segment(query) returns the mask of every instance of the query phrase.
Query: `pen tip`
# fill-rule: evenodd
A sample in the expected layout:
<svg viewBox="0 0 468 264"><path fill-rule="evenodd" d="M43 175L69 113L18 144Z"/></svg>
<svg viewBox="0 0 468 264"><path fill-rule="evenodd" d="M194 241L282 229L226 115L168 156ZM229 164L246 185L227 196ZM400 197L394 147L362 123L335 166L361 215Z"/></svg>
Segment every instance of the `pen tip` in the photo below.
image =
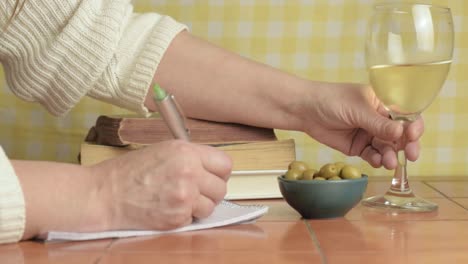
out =
<svg viewBox="0 0 468 264"><path fill-rule="evenodd" d="M159 86L158 84L154 84L153 89L155 98L158 100L163 100L167 95L166 91Z"/></svg>

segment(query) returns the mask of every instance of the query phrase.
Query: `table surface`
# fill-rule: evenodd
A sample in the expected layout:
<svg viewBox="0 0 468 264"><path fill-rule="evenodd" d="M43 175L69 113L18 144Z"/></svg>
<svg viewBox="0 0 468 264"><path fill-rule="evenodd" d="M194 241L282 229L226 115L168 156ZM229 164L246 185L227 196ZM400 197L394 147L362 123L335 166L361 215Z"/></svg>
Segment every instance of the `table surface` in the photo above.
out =
<svg viewBox="0 0 468 264"><path fill-rule="evenodd" d="M416 194L438 203L440 209L434 213L419 213L394 215L375 211L358 205L343 218L323 220L304 220L281 199L271 200L243 201L238 203L253 204L265 204L270 206L269 213L261 218L256 223L161 236L100 240L84 242L44 243L30 241L0 246L0 263L78 263L82 264L113 263L348 263L468 263L468 192L468 177L452 177L432 178L411 178L410 183ZM389 185L389 179L370 179L365 197L385 192Z"/></svg>

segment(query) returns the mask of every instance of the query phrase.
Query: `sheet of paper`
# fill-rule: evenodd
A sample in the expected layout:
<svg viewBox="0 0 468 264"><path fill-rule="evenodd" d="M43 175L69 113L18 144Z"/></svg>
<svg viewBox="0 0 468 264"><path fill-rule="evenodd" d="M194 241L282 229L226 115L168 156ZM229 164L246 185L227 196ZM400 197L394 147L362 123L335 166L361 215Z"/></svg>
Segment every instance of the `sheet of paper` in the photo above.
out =
<svg viewBox="0 0 468 264"><path fill-rule="evenodd" d="M66 232L52 231L40 236L40 239L47 241L79 241L99 239L110 238L118 238L140 236L158 235L172 233L197 230L219 227L228 225L249 223L254 221L263 215L268 212L268 207L261 205L239 205L225 200L215 207L214 212L208 218L196 220L190 225L167 231L141 230L118 230L101 232L87 233Z"/></svg>

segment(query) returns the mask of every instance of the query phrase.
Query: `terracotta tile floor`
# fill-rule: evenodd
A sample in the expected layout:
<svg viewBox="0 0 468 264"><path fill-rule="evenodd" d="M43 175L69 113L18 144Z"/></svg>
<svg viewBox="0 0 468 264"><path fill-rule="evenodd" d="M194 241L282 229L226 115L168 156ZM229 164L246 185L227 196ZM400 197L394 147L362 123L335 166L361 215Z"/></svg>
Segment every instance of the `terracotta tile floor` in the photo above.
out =
<svg viewBox="0 0 468 264"><path fill-rule="evenodd" d="M260 203L270 206L269 213L253 224L239 225L207 230L159 236L121 239L113 239L84 242L44 243L31 241L0 246L0 264L82 263L105 264L144 263L329 263L333 264L374 263L408 263L412 264L425 263L468 263L468 177L451 180L444 178L417 179L413 177L410 183L416 194L435 202L440 206L436 213L398 214L384 213L358 205L342 218L322 220L305 220L282 200L238 201L244 204ZM388 187L389 181L380 179L370 180L365 196L383 193Z"/></svg>
<svg viewBox="0 0 468 264"><path fill-rule="evenodd" d="M462 206L466 209L468 210L468 198L453 198L453 200Z"/></svg>
<svg viewBox="0 0 468 264"><path fill-rule="evenodd" d="M468 198L468 181L426 181L426 183L439 191L444 195L448 197L455 198L453 197L462 198Z"/></svg>

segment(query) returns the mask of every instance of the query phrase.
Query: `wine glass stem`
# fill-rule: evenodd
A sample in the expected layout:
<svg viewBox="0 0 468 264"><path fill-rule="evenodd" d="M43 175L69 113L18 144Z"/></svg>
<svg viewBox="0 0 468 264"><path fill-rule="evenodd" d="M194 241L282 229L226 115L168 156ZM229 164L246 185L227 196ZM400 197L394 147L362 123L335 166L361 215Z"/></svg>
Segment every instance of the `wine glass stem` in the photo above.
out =
<svg viewBox="0 0 468 264"><path fill-rule="evenodd" d="M407 194L411 193L411 189L410 189L407 176L407 168L406 170L407 161L404 150L399 150L397 153L397 166L394 173L390 190L396 193Z"/></svg>

